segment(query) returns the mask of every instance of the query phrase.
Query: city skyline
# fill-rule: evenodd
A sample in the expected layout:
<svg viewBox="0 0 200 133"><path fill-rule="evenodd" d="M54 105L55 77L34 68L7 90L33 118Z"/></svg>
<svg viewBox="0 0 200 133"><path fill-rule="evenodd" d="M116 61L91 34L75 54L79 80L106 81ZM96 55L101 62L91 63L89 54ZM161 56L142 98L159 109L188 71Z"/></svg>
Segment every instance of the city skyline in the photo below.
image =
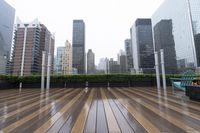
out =
<svg viewBox="0 0 200 133"><path fill-rule="evenodd" d="M116 1L112 0L108 1L92 1L88 0L84 1L77 0L73 1L44 1L32 1L14 0L16 1L8 0L4 0L16 9L16 15L20 18L25 22L30 22L34 19L37 18L49 28L51 32L55 32L56 41L55 44L55 48L59 46L64 46L66 40L72 41L72 21L75 19L83 19L86 24L86 51L91 48L95 52L96 58L96 65L100 58L108 57L109 58L117 58L117 54L119 50L124 47L124 39L131 37L129 31L130 27L137 18L144 17L151 17L155 10L159 7L163 0L148 0L134 1L130 0L122 1L123 0ZM49 6L45 6L45 11L44 6L47 2ZM76 9L73 8L76 7Z"/></svg>

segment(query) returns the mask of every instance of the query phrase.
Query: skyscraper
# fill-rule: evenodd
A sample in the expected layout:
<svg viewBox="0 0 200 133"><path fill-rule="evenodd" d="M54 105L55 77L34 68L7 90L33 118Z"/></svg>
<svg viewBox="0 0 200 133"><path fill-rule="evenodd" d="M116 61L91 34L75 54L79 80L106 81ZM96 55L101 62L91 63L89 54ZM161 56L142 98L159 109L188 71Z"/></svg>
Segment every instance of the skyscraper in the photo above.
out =
<svg viewBox="0 0 200 133"><path fill-rule="evenodd" d="M136 73L140 73L141 72L146 73L150 73L154 71L154 54L153 45L152 30L151 19L137 19L133 25L131 29L132 32L131 35L133 54L133 59L134 69Z"/></svg>
<svg viewBox="0 0 200 133"><path fill-rule="evenodd" d="M93 50L89 49L87 55L87 74L94 74L95 72L95 54L91 51Z"/></svg>
<svg viewBox="0 0 200 133"><path fill-rule="evenodd" d="M73 42L72 41L73 49L73 68L77 69L79 75L80 74L84 74L85 72L85 22L84 24L83 20L74 20L73 23L73 40L72 38Z"/></svg>
<svg viewBox="0 0 200 133"><path fill-rule="evenodd" d="M63 58L65 50L65 47L57 47L56 61L55 64L56 62L56 73L59 74L64 74L63 71L63 66L62 68L63 62Z"/></svg>
<svg viewBox="0 0 200 133"><path fill-rule="evenodd" d="M200 65L198 62L199 60L198 52L199 50L197 38L198 38L198 34L200 34L200 1L198 0L165 0L162 4L153 15L152 18L152 25L153 27L162 20L172 20L172 32L174 39L175 45L176 59L178 66L179 69L188 68L194 68Z"/></svg>
<svg viewBox="0 0 200 133"><path fill-rule="evenodd" d="M52 57L51 59L52 63L51 64L51 71L53 72L54 45L55 41L54 37L42 23L41 25L37 19L30 23L23 23L19 20L18 20L15 33L15 39L13 55L13 74L18 75L22 75L39 74L41 73L42 55L42 51L46 51L46 53L51 53ZM45 64L47 65L48 54L46 54L46 60Z"/></svg>
<svg viewBox="0 0 200 133"><path fill-rule="evenodd" d="M120 72L123 73L127 73L127 64L126 55L120 55Z"/></svg>
<svg viewBox="0 0 200 133"><path fill-rule="evenodd" d="M177 64L176 60L175 45L173 36L172 31L172 21L170 20L162 20L154 26L154 37L155 47L155 51L158 51L159 54L160 49L163 49L164 51L165 71L168 74L173 74L177 73ZM159 58L159 62L161 62L160 59L161 58ZM159 55L158 57L160 57L160 53ZM161 66L160 69L161 71Z"/></svg>
<svg viewBox="0 0 200 133"><path fill-rule="evenodd" d="M62 68L63 74L66 74L64 75L68 74L72 74L72 47L69 41L67 40L65 44L65 47L64 52L62 58Z"/></svg>
<svg viewBox="0 0 200 133"><path fill-rule="evenodd" d="M122 50L121 49L118 55L118 63L120 66L120 73L127 73L127 59L126 61L127 58L125 52Z"/></svg>
<svg viewBox="0 0 200 133"><path fill-rule="evenodd" d="M13 30L15 14L15 9L12 7L7 3L3 0L0 0L0 74L6 74L8 69L6 68L8 67L7 65L10 59L11 48L13 37Z"/></svg>
<svg viewBox="0 0 200 133"><path fill-rule="evenodd" d="M109 66L108 64L109 68L109 73L111 74L116 73L120 73L120 64L118 64L118 61L114 61L112 57L109 61Z"/></svg>
<svg viewBox="0 0 200 133"><path fill-rule="evenodd" d="M131 70L133 67L133 55L132 44L131 39L126 39L125 42L125 50L126 56L127 66L128 72L131 72Z"/></svg>

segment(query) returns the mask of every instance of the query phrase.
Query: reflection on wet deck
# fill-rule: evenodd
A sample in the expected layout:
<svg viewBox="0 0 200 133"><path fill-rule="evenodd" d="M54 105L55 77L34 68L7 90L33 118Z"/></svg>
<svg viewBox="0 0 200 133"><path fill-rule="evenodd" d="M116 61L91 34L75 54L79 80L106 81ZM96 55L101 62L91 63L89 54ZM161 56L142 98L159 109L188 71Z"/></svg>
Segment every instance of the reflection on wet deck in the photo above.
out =
<svg viewBox="0 0 200 133"><path fill-rule="evenodd" d="M191 101L186 98L182 92L172 92L171 88L167 90L169 91L157 90L154 88L111 88L75 89L51 89L47 91L42 91L39 89L25 89L20 92L17 90L0 90L0 130L3 132L22 132L26 133L35 132L40 133L47 132L51 133L58 132L65 133L72 132L101 133L112 132L116 133L120 132L127 133L143 133L148 132L152 133L163 132L174 132L178 133L191 132L191 133L200 131L200 102Z"/></svg>

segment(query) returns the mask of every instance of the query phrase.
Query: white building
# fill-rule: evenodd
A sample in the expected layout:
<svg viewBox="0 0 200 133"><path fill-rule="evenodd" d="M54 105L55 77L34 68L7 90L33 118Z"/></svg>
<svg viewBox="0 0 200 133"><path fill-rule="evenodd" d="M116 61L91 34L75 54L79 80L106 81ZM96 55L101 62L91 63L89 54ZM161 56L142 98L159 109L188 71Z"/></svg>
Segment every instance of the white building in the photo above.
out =
<svg viewBox="0 0 200 133"><path fill-rule="evenodd" d="M62 70L63 74L66 74L64 75L68 74L72 74L72 47L69 41L67 40L65 44L64 52L62 58Z"/></svg>

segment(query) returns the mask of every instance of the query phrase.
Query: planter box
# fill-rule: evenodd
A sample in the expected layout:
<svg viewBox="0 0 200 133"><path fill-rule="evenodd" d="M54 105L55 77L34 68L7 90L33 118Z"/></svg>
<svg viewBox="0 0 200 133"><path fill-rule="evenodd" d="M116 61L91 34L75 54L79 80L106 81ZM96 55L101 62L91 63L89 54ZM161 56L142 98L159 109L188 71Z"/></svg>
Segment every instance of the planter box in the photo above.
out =
<svg viewBox="0 0 200 133"><path fill-rule="evenodd" d="M35 83L22 83L22 88L41 88L41 83L37 83L39 82ZM18 86L19 88L19 85Z"/></svg>
<svg viewBox="0 0 200 133"><path fill-rule="evenodd" d="M106 82L88 82L88 87L108 87L108 83Z"/></svg>
<svg viewBox="0 0 200 133"><path fill-rule="evenodd" d="M81 88L86 87L86 83L84 82L70 82L72 83L67 83L65 84L64 82L64 88Z"/></svg>
<svg viewBox="0 0 200 133"><path fill-rule="evenodd" d="M0 89L9 89L18 88L19 86L15 83L11 83L7 81L3 80L0 80Z"/></svg>
<svg viewBox="0 0 200 133"><path fill-rule="evenodd" d="M131 81L130 84L131 87L149 87L156 86L156 82L152 81Z"/></svg>
<svg viewBox="0 0 200 133"><path fill-rule="evenodd" d="M109 85L109 87L130 87L130 83L128 82L110 82Z"/></svg>
<svg viewBox="0 0 200 133"><path fill-rule="evenodd" d="M189 98L193 100L197 100L200 101L200 86L186 86L186 90L185 94L186 92L186 96L190 97Z"/></svg>

